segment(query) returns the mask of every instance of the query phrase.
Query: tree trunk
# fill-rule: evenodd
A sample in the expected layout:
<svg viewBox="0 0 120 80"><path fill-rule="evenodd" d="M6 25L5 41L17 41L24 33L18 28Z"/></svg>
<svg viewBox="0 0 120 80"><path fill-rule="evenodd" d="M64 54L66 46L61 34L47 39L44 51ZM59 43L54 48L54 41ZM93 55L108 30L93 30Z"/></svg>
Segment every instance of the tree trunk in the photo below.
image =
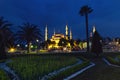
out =
<svg viewBox="0 0 120 80"><path fill-rule="evenodd" d="M5 47L6 46L2 45L0 47L0 60L5 59L7 58L6 51L5 52Z"/></svg>
<svg viewBox="0 0 120 80"><path fill-rule="evenodd" d="M31 43L29 42L26 44L28 45L27 49L27 53L30 53L31 49Z"/></svg>
<svg viewBox="0 0 120 80"><path fill-rule="evenodd" d="M88 13L85 14L86 26L86 33L87 45L87 51L89 54L89 39L88 26Z"/></svg>

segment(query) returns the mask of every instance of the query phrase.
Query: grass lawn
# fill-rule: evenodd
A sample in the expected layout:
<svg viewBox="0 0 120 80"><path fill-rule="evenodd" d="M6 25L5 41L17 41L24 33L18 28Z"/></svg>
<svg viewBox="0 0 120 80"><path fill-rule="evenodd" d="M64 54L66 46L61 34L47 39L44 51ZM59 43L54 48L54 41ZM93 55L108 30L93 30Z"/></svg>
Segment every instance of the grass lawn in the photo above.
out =
<svg viewBox="0 0 120 80"><path fill-rule="evenodd" d="M104 68L106 69L101 70L101 74L100 72L97 78L97 80L120 80L120 68L118 67L114 67L110 66L108 67ZM113 56L109 55L111 56L107 56L107 60L111 63L116 65L120 65L120 54L118 53L114 53ZM117 61L116 59L117 57Z"/></svg>
<svg viewBox="0 0 120 80"><path fill-rule="evenodd" d="M109 67L104 69L99 73L99 74L96 80L120 80L120 68L114 67ZM97 74L98 74L98 73L97 72Z"/></svg>
<svg viewBox="0 0 120 80"><path fill-rule="evenodd" d="M0 69L0 80L10 80L8 76L4 71Z"/></svg>
<svg viewBox="0 0 120 80"><path fill-rule="evenodd" d="M54 71L55 70L57 70L63 67L74 64L79 60L75 57L69 56L63 56L53 55L49 55L35 56L36 55L32 56L32 55L30 56L26 56L16 57L12 58L12 62L8 64L7 65L13 69L20 77L21 80L38 80L38 78L44 76L44 75Z"/></svg>
<svg viewBox="0 0 120 80"><path fill-rule="evenodd" d="M112 64L119 65L120 67L120 55L115 55L117 56L107 56L106 59Z"/></svg>

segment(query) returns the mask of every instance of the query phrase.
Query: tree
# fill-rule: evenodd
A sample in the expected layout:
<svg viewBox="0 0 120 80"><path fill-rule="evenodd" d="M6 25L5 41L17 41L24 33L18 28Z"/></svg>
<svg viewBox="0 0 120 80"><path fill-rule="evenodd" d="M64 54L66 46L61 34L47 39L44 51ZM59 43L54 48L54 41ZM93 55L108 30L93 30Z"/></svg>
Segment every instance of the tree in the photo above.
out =
<svg viewBox="0 0 120 80"><path fill-rule="evenodd" d="M89 52L89 39L88 35L89 37L88 30L88 14L92 12L94 10L92 9L86 5L82 7L81 8L79 13L81 16L85 16L86 24L86 32L87 44L87 52Z"/></svg>
<svg viewBox="0 0 120 80"><path fill-rule="evenodd" d="M44 48L47 49L48 49L48 46L52 43L50 39L48 39L48 40L44 42Z"/></svg>
<svg viewBox="0 0 120 80"><path fill-rule="evenodd" d="M97 31L96 30L93 36L92 43L92 45L91 52L95 53L97 56L101 53L103 52L102 47L102 43L101 42L102 38L101 37Z"/></svg>
<svg viewBox="0 0 120 80"><path fill-rule="evenodd" d="M21 30L17 31L16 36L16 38L18 42L22 42L27 43L28 46L27 51L29 54L30 50L30 46L32 42L36 41L37 38L39 41L42 40L42 37L40 29L37 25L32 24L28 23L24 23L22 26L18 26L21 28L19 29Z"/></svg>
<svg viewBox="0 0 120 80"><path fill-rule="evenodd" d="M6 56L7 51L6 53L6 48L11 47L9 46L13 45L13 33L10 29L9 27L13 25L11 24L7 21L5 21L3 17L0 17L0 59L4 59L8 56Z"/></svg>
<svg viewBox="0 0 120 80"><path fill-rule="evenodd" d="M67 40L63 38L61 38L58 44L60 46L64 46L64 48L67 44Z"/></svg>
<svg viewBox="0 0 120 80"><path fill-rule="evenodd" d="M76 43L78 46L81 41L80 39L79 39L78 40L77 38Z"/></svg>
<svg viewBox="0 0 120 80"><path fill-rule="evenodd" d="M70 39L69 42L72 48L73 48L74 44L74 40L72 39Z"/></svg>

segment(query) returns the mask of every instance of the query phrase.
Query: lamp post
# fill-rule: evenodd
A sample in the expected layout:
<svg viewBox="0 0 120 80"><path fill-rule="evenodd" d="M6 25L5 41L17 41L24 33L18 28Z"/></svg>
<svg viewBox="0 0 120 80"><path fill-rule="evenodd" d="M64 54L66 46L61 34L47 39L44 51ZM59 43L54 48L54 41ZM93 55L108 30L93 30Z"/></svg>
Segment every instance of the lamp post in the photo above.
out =
<svg viewBox="0 0 120 80"><path fill-rule="evenodd" d="M36 40L37 44L37 48L36 52L38 53L38 49L39 45L38 46L39 40L38 39Z"/></svg>
<svg viewBox="0 0 120 80"><path fill-rule="evenodd" d="M20 48L20 44L17 44L17 51L21 51Z"/></svg>

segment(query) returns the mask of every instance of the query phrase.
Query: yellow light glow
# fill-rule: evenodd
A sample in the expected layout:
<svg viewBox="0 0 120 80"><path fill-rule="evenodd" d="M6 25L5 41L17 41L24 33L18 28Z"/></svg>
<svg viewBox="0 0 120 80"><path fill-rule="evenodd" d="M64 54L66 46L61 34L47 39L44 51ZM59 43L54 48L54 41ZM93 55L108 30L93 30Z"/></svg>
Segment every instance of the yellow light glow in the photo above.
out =
<svg viewBox="0 0 120 80"><path fill-rule="evenodd" d="M70 47L71 47L70 43L68 43L67 46Z"/></svg>
<svg viewBox="0 0 120 80"><path fill-rule="evenodd" d="M49 44L48 49L52 48L52 45L50 45Z"/></svg>
<svg viewBox="0 0 120 80"><path fill-rule="evenodd" d="M83 44L83 48L87 48L87 42L84 42Z"/></svg>
<svg viewBox="0 0 120 80"><path fill-rule="evenodd" d="M41 50L43 49L39 50L40 52L44 53L45 52L49 52L46 50Z"/></svg>
<svg viewBox="0 0 120 80"><path fill-rule="evenodd" d="M8 52L15 52L16 49L14 48L10 48Z"/></svg>
<svg viewBox="0 0 120 80"><path fill-rule="evenodd" d="M31 45L31 48L33 48L33 45Z"/></svg>

